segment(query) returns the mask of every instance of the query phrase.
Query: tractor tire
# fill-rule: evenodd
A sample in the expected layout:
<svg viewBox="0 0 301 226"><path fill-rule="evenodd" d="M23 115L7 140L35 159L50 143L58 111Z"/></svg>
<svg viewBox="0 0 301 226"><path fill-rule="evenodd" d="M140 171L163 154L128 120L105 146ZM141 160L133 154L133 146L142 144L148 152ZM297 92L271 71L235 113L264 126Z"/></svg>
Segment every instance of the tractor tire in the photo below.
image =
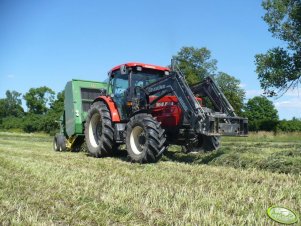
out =
<svg viewBox="0 0 301 226"><path fill-rule="evenodd" d="M218 149L220 145L220 137L218 136L211 136L199 135L198 140L197 142L191 145L183 145L182 148L182 152L187 153L207 152L210 152Z"/></svg>
<svg viewBox="0 0 301 226"><path fill-rule="evenodd" d="M93 103L88 112L87 118L85 124L85 139L89 154L94 157L103 157L112 154L114 145L114 129L112 125L111 116L108 108L105 103L100 101Z"/></svg>
<svg viewBox="0 0 301 226"><path fill-rule="evenodd" d="M149 114L142 113L136 115L131 118L127 125L126 138L126 146L128 154L129 159L131 162L146 163L152 163L156 162L161 158L163 153L167 148L165 133L165 130L161 128L160 123L154 118Z"/></svg>
<svg viewBox="0 0 301 226"><path fill-rule="evenodd" d="M53 150L56 151L65 151L66 149L66 137L64 135L60 134L56 135L55 136L53 142Z"/></svg>
<svg viewBox="0 0 301 226"><path fill-rule="evenodd" d="M206 152L210 152L218 149L220 145L220 137L218 136L205 136L204 134L203 139L203 144L202 146L204 151Z"/></svg>

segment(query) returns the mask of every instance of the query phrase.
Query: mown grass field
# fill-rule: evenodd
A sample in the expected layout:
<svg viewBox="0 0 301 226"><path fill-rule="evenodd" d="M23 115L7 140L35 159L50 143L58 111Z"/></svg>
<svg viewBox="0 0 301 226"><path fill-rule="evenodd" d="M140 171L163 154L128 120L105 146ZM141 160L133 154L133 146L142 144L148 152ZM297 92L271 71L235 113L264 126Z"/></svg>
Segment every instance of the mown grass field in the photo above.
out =
<svg viewBox="0 0 301 226"><path fill-rule="evenodd" d="M280 135L276 137L267 133L263 133L240 139L227 138L223 140L221 149L212 153L189 154L185 155L179 152L177 147L171 147L169 151L159 163L143 165L129 163L122 157L98 159L87 157L85 153L56 152L52 151L52 138L45 135L15 134L0 132L0 225L279 225L267 217L266 212L267 208L273 205L285 206L301 214L301 134Z"/></svg>

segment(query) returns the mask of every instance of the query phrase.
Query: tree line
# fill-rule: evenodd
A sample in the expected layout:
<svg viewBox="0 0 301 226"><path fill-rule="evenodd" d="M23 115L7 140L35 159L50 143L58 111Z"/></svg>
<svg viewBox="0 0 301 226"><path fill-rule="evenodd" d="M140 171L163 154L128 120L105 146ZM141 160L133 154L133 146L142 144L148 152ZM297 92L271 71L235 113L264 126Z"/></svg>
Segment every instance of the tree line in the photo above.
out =
<svg viewBox="0 0 301 226"><path fill-rule="evenodd" d="M240 80L222 71L218 71L217 64L217 60L212 59L210 50L206 48L184 47L173 57L177 60L179 69L183 72L189 85L191 86L203 80L207 76L212 76L238 115L249 119L249 129L252 131L266 130L264 131L301 131L301 120L296 118L289 120L279 120L278 112L273 103L266 96L257 96L250 99L246 102L245 91L242 87ZM31 88L23 95L16 91L7 90L5 98L0 99L0 128L3 130L15 129L27 132L33 132L42 131L48 133L54 133L59 129L59 125L56 121L62 116L64 109L64 92L55 93L51 88L44 86L43 87ZM204 97L205 106L212 107L209 100ZM27 112L22 108L22 98L25 102L27 107Z"/></svg>
<svg viewBox="0 0 301 226"><path fill-rule="evenodd" d="M3 130L20 130L26 132L44 132L52 134L56 132L60 125L56 122L60 117L63 113L64 109L64 92L60 92L55 95L55 92L49 87L44 86L37 88L30 88L29 91L22 96L22 94L16 91L7 90L5 98L0 99L0 128ZM22 99L24 99L27 107L27 111L25 112L22 106Z"/></svg>

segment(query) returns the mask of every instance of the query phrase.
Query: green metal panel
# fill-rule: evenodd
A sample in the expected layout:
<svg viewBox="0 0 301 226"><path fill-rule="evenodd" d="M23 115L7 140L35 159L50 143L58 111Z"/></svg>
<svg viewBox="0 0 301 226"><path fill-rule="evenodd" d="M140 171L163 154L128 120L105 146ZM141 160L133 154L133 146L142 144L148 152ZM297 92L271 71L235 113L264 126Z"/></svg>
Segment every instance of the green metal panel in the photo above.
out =
<svg viewBox="0 0 301 226"><path fill-rule="evenodd" d="M65 89L65 99L64 103L65 111L65 129L67 137L73 136L74 135L83 134L83 123L86 119L87 113L91 103L95 98L99 96L101 88L107 88L107 84L102 82L89 81L81 80L72 80L67 83Z"/></svg>

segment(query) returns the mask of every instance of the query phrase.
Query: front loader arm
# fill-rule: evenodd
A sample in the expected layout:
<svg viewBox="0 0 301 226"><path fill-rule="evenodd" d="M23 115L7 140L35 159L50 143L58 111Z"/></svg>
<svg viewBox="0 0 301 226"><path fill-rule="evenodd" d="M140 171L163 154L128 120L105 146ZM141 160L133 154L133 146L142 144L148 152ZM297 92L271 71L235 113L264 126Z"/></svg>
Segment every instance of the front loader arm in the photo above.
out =
<svg viewBox="0 0 301 226"><path fill-rule="evenodd" d="M191 126L197 134L202 134L210 136L230 135L231 136L243 136L248 133L247 126L247 119L239 117L237 117L232 107L226 98L211 78L206 78L204 82L191 89L188 85L185 79L179 71L174 71L169 75L155 82L141 88L149 100L149 96L160 93L157 98L156 98L148 104L148 108L151 108L155 103L168 94L175 95L179 101L179 105L182 110L183 116L183 123ZM196 99L193 92L204 96L208 96L213 103L215 107L219 112L208 111L208 109L203 108Z"/></svg>
<svg viewBox="0 0 301 226"><path fill-rule="evenodd" d="M154 104L158 101L165 96L169 94L175 95L178 100L183 113L184 118L184 122L185 122L191 125L196 125L196 127L200 126L202 121L204 121L206 117L205 113L197 100L183 77L180 73L174 72L169 75L147 86L143 87L144 91L148 97L157 93L161 94L151 102L149 104L151 108Z"/></svg>
<svg viewBox="0 0 301 226"><path fill-rule="evenodd" d="M201 82L191 87L192 92L196 95L201 95L202 97L206 97L206 96L210 99L216 110L220 112L226 113L229 116L235 117L237 116L235 113L233 108L223 93L211 77L206 77L203 82Z"/></svg>

